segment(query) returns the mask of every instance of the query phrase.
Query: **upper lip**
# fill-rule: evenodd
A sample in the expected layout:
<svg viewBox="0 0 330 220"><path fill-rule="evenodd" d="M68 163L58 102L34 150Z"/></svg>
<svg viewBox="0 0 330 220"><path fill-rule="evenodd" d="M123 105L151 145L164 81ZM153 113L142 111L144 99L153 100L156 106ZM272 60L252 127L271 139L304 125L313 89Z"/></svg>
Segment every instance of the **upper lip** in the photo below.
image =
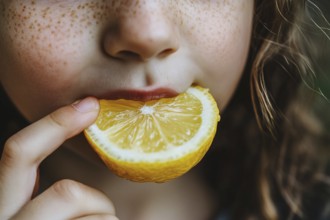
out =
<svg viewBox="0 0 330 220"><path fill-rule="evenodd" d="M140 101L144 101L156 100L162 98L168 98L173 97L178 95L178 93L172 89L166 88L156 88L158 89L150 90L128 90L124 89L120 90L115 90L107 92L99 96L98 97L98 98L103 99L113 100L118 99L124 99Z"/></svg>

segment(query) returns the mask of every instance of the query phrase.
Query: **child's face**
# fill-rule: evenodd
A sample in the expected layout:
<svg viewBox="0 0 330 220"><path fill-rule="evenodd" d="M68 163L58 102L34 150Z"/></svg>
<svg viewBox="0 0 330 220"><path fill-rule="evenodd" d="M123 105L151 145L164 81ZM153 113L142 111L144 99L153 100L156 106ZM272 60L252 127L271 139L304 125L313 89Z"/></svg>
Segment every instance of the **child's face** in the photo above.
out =
<svg viewBox="0 0 330 220"><path fill-rule="evenodd" d="M116 96L139 99L150 99L182 92L195 83L209 88L222 108L227 104L235 89L244 68L249 48L253 11L253 0L144 0L136 1L102 0L0 0L0 80L5 90L19 109L29 120L33 121L63 105L84 97L90 95L100 98L112 98Z"/></svg>

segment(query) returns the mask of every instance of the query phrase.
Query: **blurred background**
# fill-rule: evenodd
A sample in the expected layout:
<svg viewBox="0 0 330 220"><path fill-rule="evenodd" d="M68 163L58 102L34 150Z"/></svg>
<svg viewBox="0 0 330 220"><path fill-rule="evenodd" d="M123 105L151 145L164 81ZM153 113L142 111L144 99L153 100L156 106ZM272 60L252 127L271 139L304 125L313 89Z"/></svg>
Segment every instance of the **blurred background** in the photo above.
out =
<svg viewBox="0 0 330 220"><path fill-rule="evenodd" d="M315 37L317 37L320 43L320 47L317 47L320 57L317 57L317 60L315 68L316 75L319 76L315 79L316 81L316 86L318 86L323 94L325 98L321 98L316 101L315 107L316 113L320 115L324 119L324 123L330 136L330 0L314 0L315 4L317 4L318 8L323 12L324 17L315 14L320 12L314 9L310 12L314 15L315 21L319 26L323 28L324 33L317 31L317 34L313 33Z"/></svg>
<svg viewBox="0 0 330 220"><path fill-rule="evenodd" d="M330 0L318 0L319 2L319 6L320 10L322 10L324 17L327 21L323 20L320 16L316 21L321 24L319 25L324 28L325 34L329 35L327 36L320 36L321 38L322 43L325 47L321 47L321 56L319 64L320 66L320 71L326 71L321 75L324 77L319 79L319 83L322 88L325 95L330 99Z"/></svg>

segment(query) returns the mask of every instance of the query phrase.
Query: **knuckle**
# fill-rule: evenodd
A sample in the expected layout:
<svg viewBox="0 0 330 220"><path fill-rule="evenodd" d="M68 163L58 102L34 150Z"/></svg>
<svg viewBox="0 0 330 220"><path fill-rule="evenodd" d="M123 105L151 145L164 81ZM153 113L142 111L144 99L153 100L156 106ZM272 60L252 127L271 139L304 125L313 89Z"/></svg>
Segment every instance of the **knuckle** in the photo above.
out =
<svg viewBox="0 0 330 220"><path fill-rule="evenodd" d="M4 149L2 155L2 159L1 159L3 163L8 166L11 166L23 160L26 156L28 152L27 151L23 146L17 139L16 136L12 136L5 142Z"/></svg>
<svg viewBox="0 0 330 220"><path fill-rule="evenodd" d="M57 182L53 185L53 189L55 193L56 194L61 198L62 198L70 202L74 202L81 201L82 198L84 193L82 188L82 184L79 183L75 181L67 179L65 179Z"/></svg>
<svg viewBox="0 0 330 220"><path fill-rule="evenodd" d="M67 109L60 109L60 110L50 113L47 118L48 120L50 125L62 131L66 139L74 135L75 133L75 124L73 120L72 121L72 116L71 112L67 111Z"/></svg>
<svg viewBox="0 0 330 220"><path fill-rule="evenodd" d="M62 127L60 128L67 127L67 125L66 121L58 111L56 111L49 114L49 120L51 124L57 127Z"/></svg>

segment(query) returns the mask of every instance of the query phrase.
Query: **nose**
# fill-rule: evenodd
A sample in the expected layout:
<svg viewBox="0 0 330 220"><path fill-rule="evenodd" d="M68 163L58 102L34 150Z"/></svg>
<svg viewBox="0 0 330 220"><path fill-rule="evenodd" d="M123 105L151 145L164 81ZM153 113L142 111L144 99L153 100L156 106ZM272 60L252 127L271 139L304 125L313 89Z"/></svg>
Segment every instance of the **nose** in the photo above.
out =
<svg viewBox="0 0 330 220"><path fill-rule="evenodd" d="M105 35L103 44L105 53L111 57L123 60L145 61L154 58L164 58L175 52L179 49L179 41L175 26L166 15L161 7L155 6L155 4L148 4L146 0L143 4L138 5L134 4L128 8L126 7L124 11L117 10L118 14L116 20L112 26L108 28Z"/></svg>

